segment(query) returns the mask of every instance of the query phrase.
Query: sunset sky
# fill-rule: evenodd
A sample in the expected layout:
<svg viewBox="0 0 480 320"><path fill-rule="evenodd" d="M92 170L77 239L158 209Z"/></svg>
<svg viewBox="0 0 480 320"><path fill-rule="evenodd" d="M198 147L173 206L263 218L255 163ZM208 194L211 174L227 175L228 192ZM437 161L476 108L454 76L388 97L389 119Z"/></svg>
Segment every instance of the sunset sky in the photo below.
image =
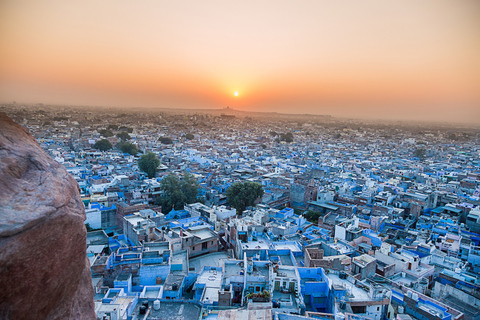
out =
<svg viewBox="0 0 480 320"><path fill-rule="evenodd" d="M135 0L0 0L0 102L48 103L77 105L142 106L165 108L222 108L228 106L239 110L324 114L342 117L431 120L480 123L480 0L385 0L239 1L217 0L185 1Z"/></svg>

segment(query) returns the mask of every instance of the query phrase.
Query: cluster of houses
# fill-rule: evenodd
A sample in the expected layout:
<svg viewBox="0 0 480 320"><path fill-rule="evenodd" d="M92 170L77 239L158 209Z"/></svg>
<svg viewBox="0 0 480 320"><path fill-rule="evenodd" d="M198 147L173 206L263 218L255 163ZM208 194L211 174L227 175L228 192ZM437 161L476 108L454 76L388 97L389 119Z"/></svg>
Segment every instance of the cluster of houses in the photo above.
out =
<svg viewBox="0 0 480 320"><path fill-rule="evenodd" d="M480 320L480 137L477 131L465 128L423 127L413 128L334 120L328 117L273 117L268 119L233 116L229 109L223 115L151 113L112 116L110 110L56 110L54 118L43 105L41 111L12 115L35 135L40 143L78 181L86 211L87 243L98 319L358 319ZM183 209L164 212L156 200L163 195L161 181L168 173L181 174L186 171L192 173L199 184L198 202L184 205ZM118 150L100 151L92 148L96 141L106 138L114 145L119 139L115 134L122 131L129 132L129 140L142 152L153 151L161 161L157 175L150 180L137 166L139 155L129 155ZM265 192L255 205L238 214L229 204L225 193L229 186L238 181L260 182ZM294 142L281 141L282 132L293 132ZM115 135L108 137L102 135L109 126ZM170 137L172 143L162 143L158 137Z"/></svg>

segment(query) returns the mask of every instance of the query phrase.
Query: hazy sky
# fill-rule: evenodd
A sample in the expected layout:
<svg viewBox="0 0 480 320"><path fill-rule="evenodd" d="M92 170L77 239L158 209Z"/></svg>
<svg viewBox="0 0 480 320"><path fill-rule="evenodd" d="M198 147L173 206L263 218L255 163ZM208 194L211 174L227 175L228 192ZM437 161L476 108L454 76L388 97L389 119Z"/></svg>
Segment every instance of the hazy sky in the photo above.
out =
<svg viewBox="0 0 480 320"><path fill-rule="evenodd" d="M201 108L219 108L228 106L243 110L327 114L334 116L388 118L473 122L480 123L480 1L446 0L366 0L260 1L198 0L192 1L128 0L0 0L0 101L37 102L61 104L72 104Z"/></svg>

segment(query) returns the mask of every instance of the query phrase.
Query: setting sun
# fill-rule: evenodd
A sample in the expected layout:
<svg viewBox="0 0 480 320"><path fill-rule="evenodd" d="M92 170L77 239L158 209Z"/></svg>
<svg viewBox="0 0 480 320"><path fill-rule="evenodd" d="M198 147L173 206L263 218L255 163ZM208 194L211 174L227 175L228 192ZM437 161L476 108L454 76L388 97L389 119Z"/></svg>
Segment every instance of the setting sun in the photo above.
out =
<svg viewBox="0 0 480 320"><path fill-rule="evenodd" d="M234 92L234 95L237 96L239 95L238 92Z"/></svg>

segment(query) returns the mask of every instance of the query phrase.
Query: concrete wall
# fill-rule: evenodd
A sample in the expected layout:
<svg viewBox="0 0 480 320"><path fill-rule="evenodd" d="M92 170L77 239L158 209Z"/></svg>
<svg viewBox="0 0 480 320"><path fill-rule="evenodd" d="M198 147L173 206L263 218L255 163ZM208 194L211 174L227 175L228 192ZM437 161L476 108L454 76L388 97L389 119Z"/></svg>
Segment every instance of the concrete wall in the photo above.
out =
<svg viewBox="0 0 480 320"><path fill-rule="evenodd" d="M391 265L394 264L395 266L395 273L401 272L402 270L406 269L407 265L406 263L402 261L389 256L377 250L375 253L375 258L387 264L387 265Z"/></svg>
<svg viewBox="0 0 480 320"><path fill-rule="evenodd" d="M85 210L86 216L85 224L89 224L91 228L98 229L102 228L101 220L102 222L101 215L101 211L98 209L87 209Z"/></svg>
<svg viewBox="0 0 480 320"><path fill-rule="evenodd" d="M439 282L435 282L434 288L432 293L432 297L437 299L448 294L468 304L469 305L480 309L480 299L476 298L473 296L468 294L461 290L456 288L449 285L444 285Z"/></svg>

